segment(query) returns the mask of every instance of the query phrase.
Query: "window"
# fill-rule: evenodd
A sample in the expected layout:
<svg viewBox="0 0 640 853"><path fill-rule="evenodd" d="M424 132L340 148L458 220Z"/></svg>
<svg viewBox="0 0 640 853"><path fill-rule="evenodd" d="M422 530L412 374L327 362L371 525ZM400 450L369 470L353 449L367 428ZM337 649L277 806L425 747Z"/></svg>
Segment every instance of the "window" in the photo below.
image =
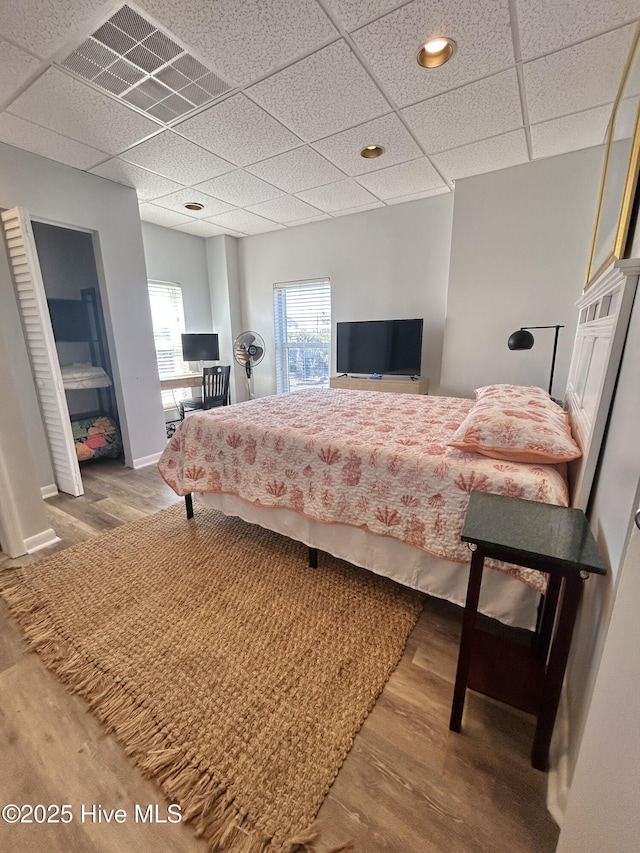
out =
<svg viewBox="0 0 640 853"><path fill-rule="evenodd" d="M331 329L331 292L329 279L274 284L274 304L277 393L313 388L328 387L329 373Z"/></svg>
<svg viewBox="0 0 640 853"><path fill-rule="evenodd" d="M185 331L184 313L181 288L178 284L151 280L148 285L159 379L175 377L189 372L189 368L182 358L181 334ZM189 389L179 389L175 391L162 391L163 407L168 408L174 406L178 400L189 396Z"/></svg>

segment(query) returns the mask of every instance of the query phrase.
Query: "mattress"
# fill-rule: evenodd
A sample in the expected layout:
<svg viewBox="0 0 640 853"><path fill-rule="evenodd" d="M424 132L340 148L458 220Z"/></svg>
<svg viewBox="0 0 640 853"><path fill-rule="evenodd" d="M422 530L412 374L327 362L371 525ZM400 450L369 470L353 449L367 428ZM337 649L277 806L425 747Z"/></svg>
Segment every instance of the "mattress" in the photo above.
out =
<svg viewBox="0 0 640 853"><path fill-rule="evenodd" d="M111 380L103 368L101 367L89 364L73 364L61 367L63 386L65 390L81 390L95 388L103 388L111 386Z"/></svg>
<svg viewBox="0 0 640 853"><path fill-rule="evenodd" d="M72 433L75 444L78 461L82 462L92 459L119 457L123 451L120 429L116 421L108 416L102 415L96 417L84 418L71 421Z"/></svg>

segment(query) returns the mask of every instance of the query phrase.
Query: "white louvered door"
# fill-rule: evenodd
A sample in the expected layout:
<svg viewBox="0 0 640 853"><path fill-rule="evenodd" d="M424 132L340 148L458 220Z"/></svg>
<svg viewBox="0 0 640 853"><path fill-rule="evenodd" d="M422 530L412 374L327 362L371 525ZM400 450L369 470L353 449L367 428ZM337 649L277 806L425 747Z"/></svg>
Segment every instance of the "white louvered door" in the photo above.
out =
<svg viewBox="0 0 640 853"><path fill-rule="evenodd" d="M38 258L29 217L26 210L17 207L5 211L1 214L6 240L8 257L36 388L48 439L57 486L60 491L76 496L84 493L71 427L70 417L64 391L57 352Z"/></svg>

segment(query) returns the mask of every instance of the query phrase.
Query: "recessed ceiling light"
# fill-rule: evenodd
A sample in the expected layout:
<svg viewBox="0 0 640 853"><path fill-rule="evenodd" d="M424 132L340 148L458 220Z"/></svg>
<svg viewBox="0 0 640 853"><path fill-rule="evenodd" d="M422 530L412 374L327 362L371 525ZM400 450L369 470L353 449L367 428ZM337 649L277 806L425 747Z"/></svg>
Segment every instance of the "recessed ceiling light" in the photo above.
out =
<svg viewBox="0 0 640 853"><path fill-rule="evenodd" d="M184 203L184 207L189 210L198 211L202 210L205 206L201 203L195 202Z"/></svg>
<svg viewBox="0 0 640 853"><path fill-rule="evenodd" d="M376 158L380 156L384 153L384 148L378 145L369 145L362 149L360 153L360 156L367 159L372 159Z"/></svg>
<svg viewBox="0 0 640 853"><path fill-rule="evenodd" d="M457 47L456 42L450 38L442 36L432 38L422 45L417 55L417 61L420 66L427 68L436 68L446 63L453 55Z"/></svg>

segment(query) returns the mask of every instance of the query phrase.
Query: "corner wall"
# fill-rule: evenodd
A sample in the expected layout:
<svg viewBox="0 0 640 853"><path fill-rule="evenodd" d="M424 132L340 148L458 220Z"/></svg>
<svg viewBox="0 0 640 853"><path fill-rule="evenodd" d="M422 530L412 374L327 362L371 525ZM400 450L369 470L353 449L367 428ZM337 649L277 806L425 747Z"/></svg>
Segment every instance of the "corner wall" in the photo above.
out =
<svg viewBox="0 0 640 853"><path fill-rule="evenodd" d="M577 319L574 305L583 288L594 221L604 149L595 148L456 181L450 268L442 362L442 394L473 397L474 388L493 383L521 383L548 387L554 330L536 331L533 350L509 352L506 341L511 333L522 326L561 324L553 396L561 398L565 390Z"/></svg>

